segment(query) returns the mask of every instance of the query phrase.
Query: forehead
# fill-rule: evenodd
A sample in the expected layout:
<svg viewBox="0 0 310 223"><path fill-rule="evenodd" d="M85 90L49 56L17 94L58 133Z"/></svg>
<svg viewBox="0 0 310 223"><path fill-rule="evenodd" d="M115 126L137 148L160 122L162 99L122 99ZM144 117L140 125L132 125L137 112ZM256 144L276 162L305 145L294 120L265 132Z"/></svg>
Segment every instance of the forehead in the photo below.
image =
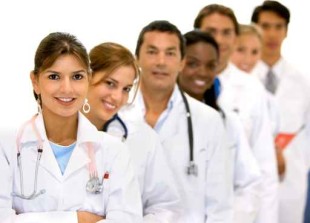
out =
<svg viewBox="0 0 310 223"><path fill-rule="evenodd" d="M274 12L270 11L264 11L260 13L258 19L258 23L275 24L285 24L286 22L286 20Z"/></svg>
<svg viewBox="0 0 310 223"><path fill-rule="evenodd" d="M244 33L246 34L242 34L237 37L237 40L238 44L247 44L251 45L252 44L256 46L261 44L261 40L260 39L256 34L252 33Z"/></svg>
<svg viewBox="0 0 310 223"><path fill-rule="evenodd" d="M151 32L147 32L144 34L144 38L142 46L146 47L165 48L174 48L180 50L179 48L180 44L180 41L177 35L178 34L173 33L156 31L149 31Z"/></svg>
<svg viewBox="0 0 310 223"><path fill-rule="evenodd" d="M85 69L85 67L81 60L76 56L72 54L64 54L66 55L61 55L57 57L55 61L53 62L51 66L46 69L60 69L64 70L77 69Z"/></svg>
<svg viewBox="0 0 310 223"><path fill-rule="evenodd" d="M200 59L202 60L208 58L212 59L217 57L217 52L214 46L208 43L204 42L199 42L189 46L186 48L187 54L187 56L197 58L195 59Z"/></svg>
<svg viewBox="0 0 310 223"><path fill-rule="evenodd" d="M213 13L207 16L202 19L201 27L202 29L206 28L210 28L218 30L223 29L235 29L234 24L230 17L227 17L229 16L218 13Z"/></svg>

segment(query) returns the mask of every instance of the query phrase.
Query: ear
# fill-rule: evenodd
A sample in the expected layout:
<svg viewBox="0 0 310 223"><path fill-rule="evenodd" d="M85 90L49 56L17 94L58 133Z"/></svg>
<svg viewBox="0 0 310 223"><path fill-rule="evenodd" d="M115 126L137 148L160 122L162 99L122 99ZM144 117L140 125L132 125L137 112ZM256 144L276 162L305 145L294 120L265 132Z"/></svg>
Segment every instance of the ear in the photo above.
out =
<svg viewBox="0 0 310 223"><path fill-rule="evenodd" d="M179 72L180 72L184 69L186 61L186 58L185 57L181 60L179 68Z"/></svg>
<svg viewBox="0 0 310 223"><path fill-rule="evenodd" d="M32 83L33 89L38 96L40 94L40 90L38 82L39 80L38 81L38 76L34 74L33 70L30 74L30 78Z"/></svg>

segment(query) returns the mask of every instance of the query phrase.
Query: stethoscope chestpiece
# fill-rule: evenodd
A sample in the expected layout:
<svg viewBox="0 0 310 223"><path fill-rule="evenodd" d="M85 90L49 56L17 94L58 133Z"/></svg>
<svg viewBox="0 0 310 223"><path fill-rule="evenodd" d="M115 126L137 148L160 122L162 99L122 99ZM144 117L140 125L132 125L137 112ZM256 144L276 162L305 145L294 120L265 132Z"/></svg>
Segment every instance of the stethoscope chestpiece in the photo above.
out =
<svg viewBox="0 0 310 223"><path fill-rule="evenodd" d="M101 183L98 177L93 177L89 179L86 185L86 191L90 193L97 194L101 193L103 188Z"/></svg>
<svg viewBox="0 0 310 223"><path fill-rule="evenodd" d="M198 176L198 169L197 165L193 162L190 162L189 166L187 167L187 171L186 171L188 175L191 175Z"/></svg>

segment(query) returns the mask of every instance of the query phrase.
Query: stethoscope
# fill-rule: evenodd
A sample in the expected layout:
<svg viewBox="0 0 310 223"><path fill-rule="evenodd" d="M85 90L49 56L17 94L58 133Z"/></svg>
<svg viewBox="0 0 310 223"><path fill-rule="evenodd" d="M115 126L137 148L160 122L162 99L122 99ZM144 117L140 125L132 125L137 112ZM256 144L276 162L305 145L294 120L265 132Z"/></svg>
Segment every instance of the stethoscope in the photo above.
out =
<svg viewBox="0 0 310 223"><path fill-rule="evenodd" d="M189 164L186 170L186 172L188 175L192 175L197 176L198 174L198 168L194 161L194 149L193 131L193 127L192 122L191 113L187 98L182 90L180 90L181 95L184 103L185 104L187 123L188 133L189 145L190 153Z"/></svg>
<svg viewBox="0 0 310 223"><path fill-rule="evenodd" d="M193 141L193 132L192 123L191 114L188 102L182 90L180 90L184 104L185 104L186 114L188 130L189 145L190 151L189 165L188 166L186 169L186 173L189 175L192 175L197 176L198 174L198 168L194 161L194 151L193 146L194 148ZM118 121L122 127L123 129L123 141L127 139L128 135L128 130L123 120L116 114L108 121L107 121L103 127L103 131L107 132L109 125L114 121Z"/></svg>
<svg viewBox="0 0 310 223"><path fill-rule="evenodd" d="M128 135L128 129L126 125L122 119L117 115L119 114L115 114L113 117L104 124L102 131L107 132L108 130L109 125L114 121L118 121L120 124L123 130L122 142L123 141L125 141L127 139Z"/></svg>
<svg viewBox="0 0 310 223"><path fill-rule="evenodd" d="M37 115L35 115L28 121L22 126L18 133L16 141L17 147L17 162L20 174L20 182L21 194L12 192L12 196L18 197L22 199L31 200L36 198L40 195L45 193L46 191L45 189L41 189L38 193L37 190L38 174L39 166L43 151L43 141L35 124L35 119ZM37 152L38 152L36 161L35 170L34 187L32 193L28 195L25 195L24 190L23 175L23 171L21 159L21 138L23 134L25 128L28 123L31 123L33 131L34 131L38 140L37 148ZM91 143L87 143L88 155L91 161L88 166L89 172L90 177L86 185L86 191L90 193L98 194L102 192L103 188L103 180L109 178L109 174L110 173L106 172L100 182L98 175L95 159L94 151L93 147Z"/></svg>

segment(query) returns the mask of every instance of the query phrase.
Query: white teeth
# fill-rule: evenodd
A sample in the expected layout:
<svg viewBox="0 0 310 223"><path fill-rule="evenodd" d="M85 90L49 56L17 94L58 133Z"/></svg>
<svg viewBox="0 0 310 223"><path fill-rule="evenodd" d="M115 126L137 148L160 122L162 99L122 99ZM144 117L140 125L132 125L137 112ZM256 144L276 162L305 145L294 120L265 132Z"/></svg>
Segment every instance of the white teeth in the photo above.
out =
<svg viewBox="0 0 310 223"><path fill-rule="evenodd" d="M105 102L105 104L108 108L113 109L117 108L116 107L116 106L107 102Z"/></svg>
<svg viewBox="0 0 310 223"><path fill-rule="evenodd" d="M58 98L59 100L65 102L69 102L73 100L73 98Z"/></svg>
<svg viewBox="0 0 310 223"><path fill-rule="evenodd" d="M204 86L206 82L201 80L195 80L195 84L199 86Z"/></svg>

